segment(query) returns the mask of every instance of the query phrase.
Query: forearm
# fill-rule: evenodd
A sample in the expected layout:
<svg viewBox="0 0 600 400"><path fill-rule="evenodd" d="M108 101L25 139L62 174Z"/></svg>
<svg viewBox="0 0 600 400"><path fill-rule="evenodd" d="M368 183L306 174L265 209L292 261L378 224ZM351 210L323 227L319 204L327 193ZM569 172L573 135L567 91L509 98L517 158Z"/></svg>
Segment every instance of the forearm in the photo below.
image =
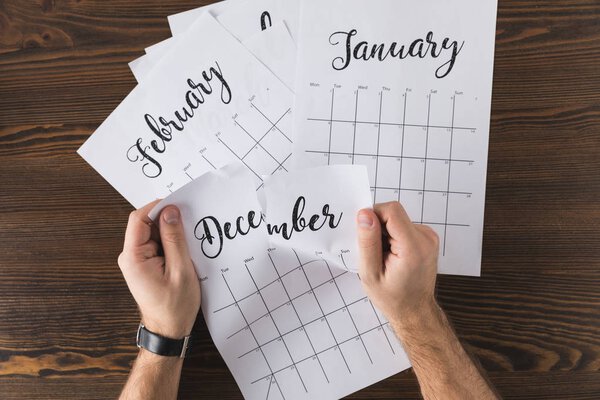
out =
<svg viewBox="0 0 600 400"><path fill-rule="evenodd" d="M135 362L126 384L119 399L124 400L168 400L177 398L178 388L183 363L183 359L172 357L157 356L145 350L141 349Z"/></svg>
<svg viewBox="0 0 600 400"><path fill-rule="evenodd" d="M484 400L499 399L495 393L460 343L443 312L435 302L431 302L415 316L392 321L392 326L400 339L410 359L420 384L424 399L457 399L466 400L471 399Z"/></svg>

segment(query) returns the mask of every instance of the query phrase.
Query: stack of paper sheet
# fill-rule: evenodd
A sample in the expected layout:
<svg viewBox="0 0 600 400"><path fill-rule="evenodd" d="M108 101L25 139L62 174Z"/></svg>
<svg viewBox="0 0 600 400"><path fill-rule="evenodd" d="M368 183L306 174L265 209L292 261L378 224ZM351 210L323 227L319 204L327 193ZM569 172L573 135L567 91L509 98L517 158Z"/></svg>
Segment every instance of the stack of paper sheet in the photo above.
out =
<svg viewBox="0 0 600 400"><path fill-rule="evenodd" d="M497 1L299 0L228 0L168 17L173 37L147 48L145 55L129 63L138 84L81 148L78 153L135 207L166 196L162 204L176 204L181 208L192 257L202 284L202 310L213 338L246 398L337 399L407 368L410 364L387 322L364 295L356 269L354 213L373 202L400 201L414 222L430 225L440 236L440 273L479 276L480 266Z"/></svg>

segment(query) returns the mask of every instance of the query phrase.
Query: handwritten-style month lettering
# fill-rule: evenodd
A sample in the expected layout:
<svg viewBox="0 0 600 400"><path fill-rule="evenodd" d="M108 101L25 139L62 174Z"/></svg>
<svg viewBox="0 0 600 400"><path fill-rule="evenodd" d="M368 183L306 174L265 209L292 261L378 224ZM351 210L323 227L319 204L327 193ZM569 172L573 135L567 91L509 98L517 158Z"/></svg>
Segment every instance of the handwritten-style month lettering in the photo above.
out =
<svg viewBox="0 0 600 400"><path fill-rule="evenodd" d="M245 236L253 229L259 228L264 220L263 216L255 211L249 211L246 217L238 216L233 223L228 221L223 223L213 216L207 216L200 219L196 224L194 230L194 237L200 241L200 246L204 255L211 259L217 258L223 250L225 240L234 240L238 235ZM283 222L279 224L267 224L266 228L269 235L279 235L286 240L290 240L294 232L302 232L307 228L311 231L315 232L327 227L332 230L338 228L344 212L337 214L331 213L329 204L323 205L321 214L314 214L307 219L303 215L307 199L301 195L295 202L291 217L291 223Z"/></svg>
<svg viewBox="0 0 600 400"><path fill-rule="evenodd" d="M362 40L356 43L354 37L358 37L358 29L352 29L348 31L336 31L329 36L329 43L333 46L342 46L344 49L344 55L333 58L331 65L337 72L346 69L350 64L353 59L367 61L373 60L383 62L389 57L401 60L408 58L422 58L431 57L435 59L441 57L444 53L449 53L449 59L439 66L435 72L435 76L440 79L446 77L452 70L459 54L465 45L465 41L459 42L446 37L439 41L434 38L434 33L430 31L422 38L415 39L411 43L407 45L396 42L375 44L370 44L367 40Z"/></svg>
<svg viewBox="0 0 600 400"><path fill-rule="evenodd" d="M143 138L139 137L134 144L127 151L127 159L132 162L143 162L141 169L143 174L149 178L155 178L161 175L163 169L158 157L167 151L167 145L173 138L174 131L183 132L185 128L185 123L195 116L195 111L206 101L206 97L214 92L213 86L215 77L220 85L220 99L223 104L229 104L232 99L232 90L225 77L218 62L215 62L216 67L210 67L208 71L202 71L201 75L203 82L197 83L191 78L186 79L186 83L189 88L184 95L185 104L173 112L173 118L169 119L162 116L156 118L147 112L144 116L144 121L151 132L153 139L146 145Z"/></svg>

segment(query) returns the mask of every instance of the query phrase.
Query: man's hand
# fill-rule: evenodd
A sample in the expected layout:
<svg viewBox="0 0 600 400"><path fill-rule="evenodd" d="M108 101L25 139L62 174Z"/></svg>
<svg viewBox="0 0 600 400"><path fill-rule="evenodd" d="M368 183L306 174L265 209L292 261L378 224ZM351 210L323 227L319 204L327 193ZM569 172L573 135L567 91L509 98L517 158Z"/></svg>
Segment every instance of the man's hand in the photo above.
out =
<svg viewBox="0 0 600 400"><path fill-rule="evenodd" d="M499 398L481 372L466 353L452 329L445 315L436 303L434 294L437 270L438 248L438 235L429 227L413 224L398 201L375 205L374 210L360 210L357 216L358 241L361 258L359 269L362 284L374 305L384 313L401 342L411 361L425 399L494 400Z"/></svg>
<svg viewBox="0 0 600 400"><path fill-rule="evenodd" d="M416 318L424 311L430 311L435 303L434 293L437 270L438 246L438 236L429 226L412 224L402 205L396 202L375 205L374 210L364 209L359 212L357 218L359 247L361 251L360 269L359 273L366 292L376 307L383 312L395 328L401 328L403 324Z"/></svg>
<svg viewBox="0 0 600 400"><path fill-rule="evenodd" d="M158 220L158 227L148 217L148 213L159 201L155 201L138 210L131 213L126 231L123 252L119 255L118 263L129 288L140 309L143 324L151 331L170 338L178 339L190 334L200 307L201 298L199 281L187 249L182 222L179 211L175 206L168 206L163 209Z"/></svg>

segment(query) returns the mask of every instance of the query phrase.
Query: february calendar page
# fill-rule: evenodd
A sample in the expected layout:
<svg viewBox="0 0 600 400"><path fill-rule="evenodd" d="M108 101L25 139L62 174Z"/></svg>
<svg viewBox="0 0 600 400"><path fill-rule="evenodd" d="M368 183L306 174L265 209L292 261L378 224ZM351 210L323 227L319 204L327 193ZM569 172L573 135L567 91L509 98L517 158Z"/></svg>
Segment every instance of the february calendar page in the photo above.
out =
<svg viewBox="0 0 600 400"><path fill-rule="evenodd" d="M464 0L456 2L433 0L414 2L383 0L368 2L357 0L307 0L302 2L298 46L294 133L294 159L297 167L338 164L360 164L368 166L373 202L400 201L413 221L431 226L440 236L440 272L467 275L479 275L480 271L486 171L491 99L496 11L497 1Z"/></svg>

